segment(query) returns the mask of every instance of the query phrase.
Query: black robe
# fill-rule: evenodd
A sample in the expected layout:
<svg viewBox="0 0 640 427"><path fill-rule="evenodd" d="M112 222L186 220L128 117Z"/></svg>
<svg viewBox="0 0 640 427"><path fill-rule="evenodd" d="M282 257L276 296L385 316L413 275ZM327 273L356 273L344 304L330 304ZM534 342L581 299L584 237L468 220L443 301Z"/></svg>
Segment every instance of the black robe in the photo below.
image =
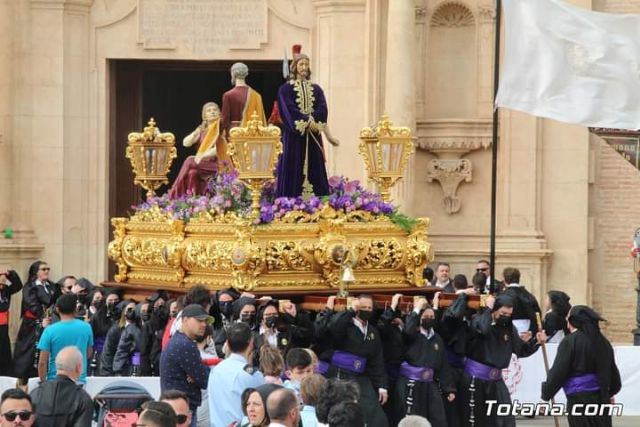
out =
<svg viewBox="0 0 640 427"><path fill-rule="evenodd" d="M363 374L359 375L332 366L327 373L327 377L336 377L344 379L352 379L358 383L360 391L360 404L368 427L388 427L388 421L379 402L378 394L381 387L389 392L384 364L384 360L381 336L378 330L369 321L366 337L362 332L353 322L355 313L350 309L336 314L332 317L329 326L334 349L366 358L366 368Z"/></svg>
<svg viewBox="0 0 640 427"><path fill-rule="evenodd" d="M100 376L114 376L113 363L123 329L116 321L112 326L106 336L103 351L100 358L99 371Z"/></svg>
<svg viewBox="0 0 640 427"><path fill-rule="evenodd" d="M14 351L14 373L18 378L25 379L37 376L36 361L35 362L37 342L42 331L40 324L47 311L54 303L55 284L51 282L41 285L36 285L36 281L28 281L23 288L23 297L21 310L22 318L22 322L20 326Z"/></svg>
<svg viewBox="0 0 640 427"><path fill-rule="evenodd" d="M284 358L290 348L306 348L310 347L313 337L314 332L313 330L314 326L306 312L299 312L295 318L286 313L279 315L276 328L277 338L277 346ZM256 349L254 359L254 365L259 367L259 357L260 349L266 341L265 335L260 334L260 329L254 333Z"/></svg>
<svg viewBox="0 0 640 427"><path fill-rule="evenodd" d="M404 361L415 367L431 367L434 371L434 382L424 382L412 380L399 376L395 391L396 398L397 418L401 419L406 415L417 415L427 418L433 427L444 427L448 425L443 402L442 393L446 396L450 393L456 393L456 387L446 356L445 344L441 337L435 332L428 338L420 330L420 317L418 313L412 312L407 316L403 334L405 345Z"/></svg>
<svg viewBox="0 0 640 427"><path fill-rule="evenodd" d="M537 331L537 323L536 314L541 312L539 305L535 297L522 286L517 286L507 286L502 294L510 295L514 301L512 319L516 320L521 319L525 319L530 321L529 331L534 335Z"/></svg>
<svg viewBox="0 0 640 427"><path fill-rule="evenodd" d="M400 420L397 416L398 412L396 403L397 397L395 392L399 369L404 357L404 345L402 333L402 328L404 324L400 310L396 309L395 311L388 306L382 314L378 323L381 334L384 352L384 361L387 374L389 389L389 397L388 401L383 408L390 422L390 425L397 425Z"/></svg>
<svg viewBox="0 0 640 427"><path fill-rule="evenodd" d="M436 317L440 318L435 329L444 341L451 372L456 390L459 391L461 387L464 363L468 341L470 338L469 324L476 311L467 308L468 296L466 293L461 293L451 305L443 312L440 310L436 310ZM461 400L458 395L453 402L443 399L448 425L448 427L462 427L463 424L462 417L463 410Z"/></svg>
<svg viewBox="0 0 640 427"><path fill-rule="evenodd" d="M615 362L613 350L609 344L605 354L598 354L589 338L580 330L569 334L560 342L555 360L549 372L546 382L542 383L542 399L547 401L553 398L567 380L572 377L584 374L597 372L596 359L607 360L611 367L604 374L604 378L599 378L601 392L583 392L567 396L568 410L571 415L571 408L577 404L610 404L610 399L621 390L621 378ZM586 416L580 417L569 415L568 419L570 427L608 427L612 426L611 416ZM602 390L604 381L606 390Z"/></svg>
<svg viewBox="0 0 640 427"><path fill-rule="evenodd" d="M135 353L140 352L141 334L140 326L135 323L129 323L122 331L115 355L113 361L113 373L119 376L140 376L139 366L134 366L132 363L132 357Z"/></svg>
<svg viewBox="0 0 640 427"><path fill-rule="evenodd" d="M11 352L11 347L9 335L9 325L7 324L0 325L0 376L13 376L13 362ZM8 318L12 294L13 295L23 289L23 284L18 275L15 271L9 270L7 274L7 280L12 284L9 286L4 286L0 291L0 312L7 313L6 315Z"/></svg>
<svg viewBox="0 0 640 427"><path fill-rule="evenodd" d="M512 354L522 357L529 356L537 351L538 346L535 340L524 342L520 337L515 327L504 328L493 324L490 309L485 310L471 321L470 338L467 348L467 357L475 361L502 370L509 366ZM515 427L515 418L511 416L496 416L496 405L493 406L494 412L487 417L487 400L496 400L498 404L511 403L509 392L503 380L495 381L487 381L477 378L473 378L465 372L462 377L461 388L459 395L463 409L463 425L471 425L472 407L475 421L474 427Z"/></svg>

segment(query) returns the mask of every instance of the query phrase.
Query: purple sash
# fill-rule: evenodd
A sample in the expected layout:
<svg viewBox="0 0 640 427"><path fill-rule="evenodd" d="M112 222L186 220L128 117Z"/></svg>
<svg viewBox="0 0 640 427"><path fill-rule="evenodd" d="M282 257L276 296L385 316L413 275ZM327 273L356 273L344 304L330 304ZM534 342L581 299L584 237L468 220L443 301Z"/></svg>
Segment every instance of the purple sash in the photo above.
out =
<svg viewBox="0 0 640 427"><path fill-rule="evenodd" d="M580 375L571 377L564 383L563 388L564 391L567 396L583 392L595 392L600 390L597 375L592 373L588 373Z"/></svg>
<svg viewBox="0 0 640 427"><path fill-rule="evenodd" d="M334 351L330 364L338 368L346 370L350 372L358 374L362 374L365 370L366 366L366 358L352 354L347 352L339 351Z"/></svg>
<svg viewBox="0 0 640 427"><path fill-rule="evenodd" d="M330 366L330 364L322 360L319 360L318 365L316 368L316 373L323 375L325 375L327 372Z"/></svg>
<svg viewBox="0 0 640 427"><path fill-rule="evenodd" d="M93 349L94 347L94 352L101 353L102 353L104 347L105 341L105 337L96 337L94 340L94 344Z"/></svg>
<svg viewBox="0 0 640 427"><path fill-rule="evenodd" d="M475 377L485 381L490 381L495 382L503 380L502 374L502 370L473 360L466 357L464 371L472 377Z"/></svg>
<svg viewBox="0 0 640 427"><path fill-rule="evenodd" d="M403 362L400 366L400 375L408 379L423 382L433 382L434 371L431 367L418 367L411 365L407 362Z"/></svg>
<svg viewBox="0 0 640 427"><path fill-rule="evenodd" d="M140 366L141 362L141 356L140 352L134 352L131 357L130 360L131 365L134 366Z"/></svg>
<svg viewBox="0 0 640 427"><path fill-rule="evenodd" d="M465 362L465 357L459 355L453 351L449 349L446 350L447 359L451 367L458 368L464 368Z"/></svg>

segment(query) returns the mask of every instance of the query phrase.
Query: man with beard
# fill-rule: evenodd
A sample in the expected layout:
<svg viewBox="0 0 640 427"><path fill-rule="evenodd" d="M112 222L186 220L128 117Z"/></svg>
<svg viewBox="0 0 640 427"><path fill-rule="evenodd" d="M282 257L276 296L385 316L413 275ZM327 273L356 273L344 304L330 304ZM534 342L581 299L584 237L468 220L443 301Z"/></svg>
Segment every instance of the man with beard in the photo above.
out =
<svg viewBox="0 0 640 427"><path fill-rule="evenodd" d="M309 57L301 52L301 45L295 45L293 51L293 58L290 68L291 80L281 85L278 91L278 107L282 122L282 131L283 151L277 169L277 182L276 197L295 197L311 193L319 197L329 194L329 187L325 162L325 156L321 132L325 129L327 121L327 106L324 94L319 85L311 83L310 78L311 74Z"/></svg>
<svg viewBox="0 0 640 427"><path fill-rule="evenodd" d="M351 379L358 383L360 390L360 403L369 427L388 427L388 421L381 406L385 404L388 398L387 376L385 370L381 335L375 326L369 322L373 312L373 298L368 295L360 295L353 303L352 309L333 315L329 327L335 350L331 359L331 366L328 372L328 376L343 379Z"/></svg>
<svg viewBox="0 0 640 427"><path fill-rule="evenodd" d="M13 366L9 333L9 312L12 295L22 290L23 285L17 273L13 270L0 270L0 376L12 376Z"/></svg>
<svg viewBox="0 0 640 427"><path fill-rule="evenodd" d="M477 427L515 427L515 418L511 416L497 416L496 405L512 403L502 376L502 369L508 368L513 353L520 357L526 357L537 351L539 342L543 342L547 339L543 331L538 332L534 341L529 330L519 335L511 321L514 303L512 296L501 294L496 298L490 297L487 301L487 308L472 320L470 330L470 338L467 348L467 356L459 394L462 399L463 411L463 423ZM495 401L492 412L487 414L487 401Z"/></svg>
<svg viewBox="0 0 640 427"><path fill-rule="evenodd" d="M615 360L612 346L602 334L599 327L599 322L605 320L597 312L586 306L577 305L570 309L568 319L568 326L570 333L559 344L557 355L547 377L547 381L542 384L542 399L546 401L552 399L562 386L567 397L569 414L568 419L570 427L592 426L597 427L608 427L612 426L611 414L592 416L572 416L572 407L594 404L608 404L612 402L614 395L621 390L621 379Z"/></svg>
<svg viewBox="0 0 640 427"><path fill-rule="evenodd" d="M23 286L23 295L21 311L22 320L14 350L14 372L22 385L27 385L28 378L37 376L37 359L40 353L36 351L37 341L44 328L51 323L50 308L55 303L55 284L49 280L50 268L46 262L36 261L30 266L27 283Z"/></svg>
<svg viewBox="0 0 640 427"><path fill-rule="evenodd" d="M197 410L201 403L202 397L201 390L207 388L210 369L201 363L200 353L195 341L204 335L207 324L212 319L200 304L190 304L182 310L182 329L173 335L165 351L161 353L160 367L161 391L178 390L187 394L191 411L195 422Z"/></svg>

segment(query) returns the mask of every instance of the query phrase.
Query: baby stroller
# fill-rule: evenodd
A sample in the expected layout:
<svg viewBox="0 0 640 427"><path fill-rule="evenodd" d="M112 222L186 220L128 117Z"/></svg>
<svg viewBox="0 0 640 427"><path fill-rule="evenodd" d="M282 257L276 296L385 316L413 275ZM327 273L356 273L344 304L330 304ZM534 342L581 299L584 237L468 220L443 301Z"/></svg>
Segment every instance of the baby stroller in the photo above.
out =
<svg viewBox="0 0 640 427"><path fill-rule="evenodd" d="M142 404L154 399L145 388L131 381L115 381L100 391L94 398L94 402L96 406L98 415L97 424L98 427L129 427L137 421L140 408Z"/></svg>

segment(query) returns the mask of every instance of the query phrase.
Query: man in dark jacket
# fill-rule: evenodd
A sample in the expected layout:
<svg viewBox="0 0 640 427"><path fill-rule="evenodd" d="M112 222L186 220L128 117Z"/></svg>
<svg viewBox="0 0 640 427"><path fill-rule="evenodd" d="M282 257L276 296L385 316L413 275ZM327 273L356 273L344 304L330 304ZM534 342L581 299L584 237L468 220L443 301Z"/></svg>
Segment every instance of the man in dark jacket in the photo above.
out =
<svg viewBox="0 0 640 427"><path fill-rule="evenodd" d="M69 346L60 351L56 358L57 377L53 380L44 382L30 394L32 398L36 411L39 427L90 427L93 413L93 403L91 397L76 382L83 370L83 357L80 351L75 347Z"/></svg>

